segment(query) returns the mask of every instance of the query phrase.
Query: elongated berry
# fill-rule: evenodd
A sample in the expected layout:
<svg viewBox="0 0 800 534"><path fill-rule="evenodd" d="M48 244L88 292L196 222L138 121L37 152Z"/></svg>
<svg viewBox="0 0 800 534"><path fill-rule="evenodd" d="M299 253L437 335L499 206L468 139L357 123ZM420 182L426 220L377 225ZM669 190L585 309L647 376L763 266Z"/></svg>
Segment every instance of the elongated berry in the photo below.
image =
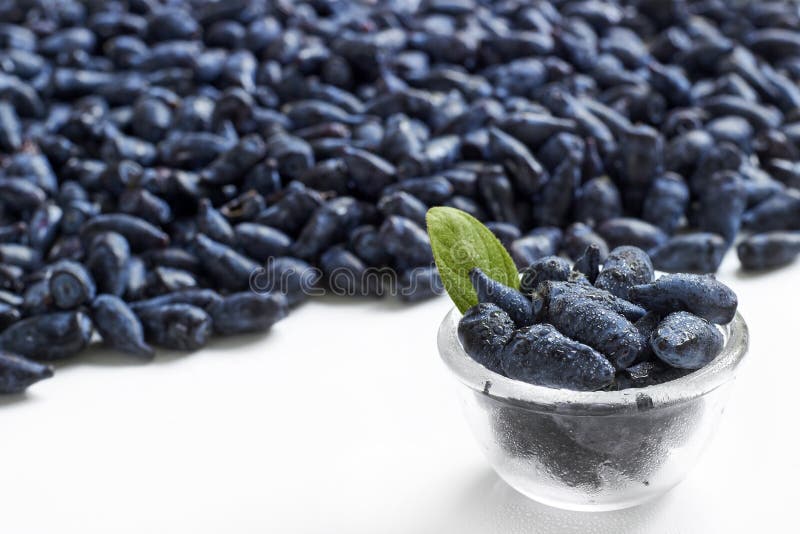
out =
<svg viewBox="0 0 800 534"><path fill-rule="evenodd" d="M96 292L95 283L86 268L80 263L64 260L53 265L49 281L49 288L54 304L60 309L73 309L93 299Z"/></svg>
<svg viewBox="0 0 800 534"><path fill-rule="evenodd" d="M288 304L285 296L278 293L259 294L250 292L243 292L229 295L210 304L208 312L213 322L214 332L224 335L252 332L265 332L274 324L288 315Z"/></svg>
<svg viewBox="0 0 800 534"><path fill-rule="evenodd" d="M34 360L47 361L67 358L75 355L88 346L93 329L92 324L88 316L81 312L58 312L32 316L21 320L13 324L0 334L0 349L14 353Z"/></svg>
<svg viewBox="0 0 800 534"><path fill-rule="evenodd" d="M540 285L537 291L533 294L534 308L541 307L547 308L551 299L563 295L568 295L574 298L583 298L597 302L608 309L622 315L631 321L636 321L646 314L646 310L638 305L616 296L606 291L584 283L553 281L549 281Z"/></svg>
<svg viewBox="0 0 800 534"><path fill-rule="evenodd" d="M480 269L476 267L470 271L470 280L477 294L479 303L492 303L505 311L518 327L527 326L534 323L536 319L531 301L523 293L490 278Z"/></svg>
<svg viewBox="0 0 800 534"><path fill-rule="evenodd" d="M757 270L773 268L789 264L800 254L800 232L780 231L773 231L750 236L737 245L737 253L743 269L750 270Z"/></svg>
<svg viewBox="0 0 800 534"><path fill-rule="evenodd" d="M194 288L181 290L147 299L131 302L129 307L135 312L147 308L153 308L160 307L171 304L185 304L194 306L203 309L207 311L211 305L223 299L215 290L204 288Z"/></svg>
<svg viewBox="0 0 800 534"><path fill-rule="evenodd" d="M122 296L126 291L129 280L129 265L131 260L129 244L121 234L114 232L103 232L95 236L90 245L87 263L99 292Z"/></svg>
<svg viewBox="0 0 800 534"><path fill-rule="evenodd" d="M220 286L230 290L240 290L247 287L251 276L260 266L250 258L223 244L215 241L202 234L198 234L194 242L196 254L201 261L204 267Z"/></svg>
<svg viewBox="0 0 800 534"><path fill-rule="evenodd" d="M466 353L476 361L494 372L503 373L501 366L501 353L514 331L515 327L514 323L506 312L494 304L488 303L482 303L468 309L459 322L458 329L458 336Z"/></svg>
<svg viewBox="0 0 800 534"><path fill-rule="evenodd" d="M154 350L144 340L143 326L137 316L123 300L113 295L104 294L95 298L91 305L91 314L94 325L106 345L122 352L128 353L146 359L151 359L154 355Z"/></svg>
<svg viewBox="0 0 800 534"><path fill-rule="evenodd" d="M196 350L206 345L212 333L212 322L210 316L200 308L185 304L169 304L158 307L147 307L136 311L144 329L146 340L158 346L173 350L188 351Z"/></svg>
<svg viewBox="0 0 800 534"><path fill-rule="evenodd" d="M570 264L566 259L556 256L547 256L532 263L521 271L520 290L523 293L529 295L533 293L541 283L548 281L568 281L572 272L572 268Z"/></svg>
<svg viewBox="0 0 800 534"><path fill-rule="evenodd" d="M653 266L648 254L639 248L631 246L620 246L610 252L604 263L603 268L595 280L595 286L605 290L621 298L627 299L629 289L634 285L647 283L653 280L654 274Z"/></svg>
<svg viewBox="0 0 800 534"><path fill-rule="evenodd" d="M0 394L16 394L24 391L30 386L38 381L52 377L54 373L52 367L43 364L6 351L0 351Z"/></svg>
<svg viewBox="0 0 800 534"><path fill-rule="evenodd" d="M501 366L506 375L510 378L537 385L555 388L564 388L579 391L593 391L609 385L614 380L614 367L604 356L592 348L563 335L551 324L535 324L515 331L501 353Z"/></svg>
<svg viewBox="0 0 800 534"><path fill-rule="evenodd" d="M668 272L685 272L708 273L716 272L728 247L727 242L719 235L706 232L693 232L685 234L677 235L666 242L653 249L649 253L655 269Z"/></svg>
<svg viewBox="0 0 800 534"><path fill-rule="evenodd" d="M651 335L650 344L654 353L659 359L673 367L684 369L698 369L704 366L714 359L722 349L724 342L723 336L717 327L706 320L687 312L675 312L666 316Z"/></svg>
<svg viewBox="0 0 800 534"><path fill-rule="evenodd" d="M726 324L732 320L736 312L738 301L735 293L727 286L710 275L702 275L681 273L665 275L650 283L635 286L630 289L629 294L630 300L650 310L662 313L669 313L677 311L686 311L717 324Z"/></svg>
<svg viewBox="0 0 800 534"><path fill-rule="evenodd" d="M633 324L620 314L611 310L596 300L565 293L551 298L550 297L544 319L570 338L590 346L608 358L617 369L623 369L632 364L644 349L646 342Z"/></svg>

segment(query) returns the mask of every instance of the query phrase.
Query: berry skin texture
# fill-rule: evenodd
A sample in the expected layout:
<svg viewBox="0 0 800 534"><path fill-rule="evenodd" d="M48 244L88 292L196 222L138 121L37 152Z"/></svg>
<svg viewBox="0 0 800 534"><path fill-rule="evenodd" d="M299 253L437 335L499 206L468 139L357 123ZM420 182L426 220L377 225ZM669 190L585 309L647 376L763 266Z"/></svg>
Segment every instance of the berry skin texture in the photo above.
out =
<svg viewBox="0 0 800 534"><path fill-rule="evenodd" d="M122 296L125 292L129 282L129 269L131 261L130 248L128 243L124 236L115 232L103 232L95 236L91 243L87 264L93 276L99 292Z"/></svg>
<svg viewBox="0 0 800 534"><path fill-rule="evenodd" d="M765 232L779 230L800 230L800 191L789 189L783 192L776 193L747 211L742 215L742 225L745 229L755 232Z"/></svg>
<svg viewBox="0 0 800 534"><path fill-rule="evenodd" d="M605 357L590 347L566 337L550 324L535 324L514 332L502 352L501 363L502 369L509 378L537 385L581 391L593 391L609 385L614 380L614 368Z"/></svg>
<svg viewBox="0 0 800 534"><path fill-rule="evenodd" d="M198 210L197 223L198 230L215 241L230 246L234 244L236 240L234 230L226 218L216 209L212 205L210 199L204 199L200 201Z"/></svg>
<svg viewBox="0 0 800 534"><path fill-rule="evenodd" d="M594 283L595 287L603 289L616 296L624 299L628 299L628 290L635 285L651 282L654 275L653 264L645 251L636 247L623 246L615 248L608 256Z"/></svg>
<svg viewBox="0 0 800 534"><path fill-rule="evenodd" d="M509 248L509 252L518 268L523 269L534 262L544 257L553 255L557 253L557 246L549 236L528 234L512 242Z"/></svg>
<svg viewBox="0 0 800 534"><path fill-rule="evenodd" d="M412 221L406 218L397 216L390 216L384 221L379 230L378 235L386 250L393 259L396 266L402 270L415 267L428 266L433 263L433 257L430 247L430 241L426 232Z"/></svg>
<svg viewBox="0 0 800 534"><path fill-rule="evenodd" d="M476 267L470 271L470 280L477 294L479 303L491 303L496 305L507 313L519 328L533 324L536 320L532 302L520 292L492 279Z"/></svg>
<svg viewBox="0 0 800 534"><path fill-rule="evenodd" d="M548 281L565 281L569 280L572 268L569 262L565 259L558 256L547 256L534 262L521 271L520 289L522 293L530 295L534 292L541 283Z"/></svg>
<svg viewBox="0 0 800 534"><path fill-rule="evenodd" d="M654 269L650 258L646 252L639 248L630 246L621 246L612 250L606 260L602 269L595 282L595 286L605 290L623 299L628 299L628 291L632 286L651 282L654 276Z"/></svg>
<svg viewBox="0 0 800 534"><path fill-rule="evenodd" d="M594 243L587 246L583 254L576 259L573 267L573 271L583 274L590 284L594 284L600 271L600 264L602 260L602 254L600 246Z"/></svg>
<svg viewBox="0 0 800 534"><path fill-rule="evenodd" d="M746 192L743 184L743 180L736 172L724 171L713 175L702 196L695 219L696 226L699 230L718 234L724 238L728 243L732 243L740 228L742 216L746 207Z"/></svg>
<svg viewBox="0 0 800 534"><path fill-rule="evenodd" d="M660 322L662 318L661 314L654 312L647 312L646 314L633 323L643 338L648 341ZM637 360L639 363L653 360L653 353L648 342L646 347Z"/></svg>
<svg viewBox="0 0 800 534"><path fill-rule="evenodd" d="M49 289L54 303L58 308L67 310L76 308L94 298L96 289L93 279L85 267L80 263L63 260L53 266L49 281Z"/></svg>
<svg viewBox="0 0 800 534"><path fill-rule="evenodd" d="M253 332L263 332L288 315L288 303L286 297L278 293L266 294L262 295L250 292L243 292L229 295L210 304L208 312L212 319L215 333L226 335Z"/></svg>
<svg viewBox="0 0 800 534"><path fill-rule="evenodd" d="M669 272L680 272L711 273L716 272L728 247L728 243L719 235L706 232L694 232L675 236L665 243L653 249L649 253L654 267L659 270Z"/></svg>
<svg viewBox="0 0 800 534"><path fill-rule="evenodd" d="M458 327L458 337L464 349L470 357L490 370L502 374L501 361L501 353L513 334L515 327L514 323L506 312L494 304L488 303L482 303L468 309L460 321Z"/></svg>
<svg viewBox="0 0 800 534"><path fill-rule="evenodd" d="M207 310L213 304L223 298L217 292L211 289L199 288L193 288L173 292L148 299L136 301L129 304L130 308L136 313L145 308L155 308L170 304L186 304Z"/></svg>
<svg viewBox="0 0 800 534"><path fill-rule="evenodd" d="M324 204L316 209L304 226L292 248L293 255L305 259L315 258L335 243L344 239L352 229L358 225L362 217L362 211L358 202L353 197L339 197Z"/></svg>
<svg viewBox="0 0 800 534"><path fill-rule="evenodd" d="M517 139L496 128L489 128L490 150L495 161L503 165L518 189L524 194L535 194L548 179L547 172L542 166L531 154L526 146Z"/></svg>
<svg viewBox="0 0 800 534"><path fill-rule="evenodd" d="M738 301L736 294L727 286L723 284L710 275L701 275L681 273L665 275L653 282L636 286L631 289L629 295L631 301L641 305L648 310L664 313L669 313L677 311L687 311L711 322L719 324L726 324L732 320L737 309Z"/></svg>
<svg viewBox="0 0 800 534"><path fill-rule="evenodd" d="M503 222L489 222L485 224L490 230L506 248L510 247L514 240L521 238L521 233L520 229L512 224Z"/></svg>
<svg viewBox="0 0 800 534"><path fill-rule="evenodd" d="M224 244L214 241L202 233L197 235L194 242L196 254L212 277L220 286L230 290L241 290L247 287L251 276L259 267L258 263Z"/></svg>
<svg viewBox="0 0 800 534"><path fill-rule="evenodd" d="M737 247L737 254L744 270L762 270L786 265L794 261L800 253L800 232L774 231L750 236L741 242Z"/></svg>
<svg viewBox="0 0 800 534"><path fill-rule="evenodd" d="M409 270L402 273L398 280L399 296L404 302L417 302L431 298L444 292L444 286L438 271L434 265L430 267L422 267Z"/></svg>
<svg viewBox="0 0 800 534"><path fill-rule="evenodd" d="M571 158L566 158L554 171L550 179L546 182L537 195L537 200L534 204L533 215L537 225L542 226L550 225L555 226L562 226L566 223L575 188L580 181L580 165Z"/></svg>
<svg viewBox="0 0 800 534"><path fill-rule="evenodd" d="M155 351L144 340L143 328L137 316L123 300L114 295L100 295L92 302L91 313L93 322L105 344L120 351L145 359L152 359Z"/></svg>
<svg viewBox="0 0 800 534"><path fill-rule="evenodd" d="M12 325L0 334L0 349L32 359L40 361L47 361L67 358L75 355L88 346L92 332L92 324L89 318L82 312L58 312L32 316L19 321Z"/></svg>
<svg viewBox="0 0 800 534"><path fill-rule="evenodd" d="M576 298L584 298L598 303L610 310L623 316L630 321L637 321L646 314L646 310L640 306L612 294L604 290L585 284L573 282L563 282L553 281L542 284L533 296L535 309L540 301L542 306L547 307L551 299L563 295L569 295Z"/></svg>
<svg viewBox="0 0 800 534"><path fill-rule="evenodd" d="M148 307L136 311L142 323L146 339L157 346L173 350L186 351L196 350L203 347L208 341L212 332L212 322L210 316L200 308L185 304L170 304L158 307Z"/></svg>
<svg viewBox="0 0 800 534"><path fill-rule="evenodd" d="M574 208L575 212L575 220L584 223L594 225L600 224L606 220L618 217L622 214L622 203L619 191L614 183L606 175L589 180L576 190L576 195Z"/></svg>
<svg viewBox="0 0 800 534"><path fill-rule="evenodd" d="M52 377L54 373L52 367L28 359L8 352L0 351L0 394L14 394L21 393L31 385L41 380Z"/></svg>
<svg viewBox="0 0 800 534"><path fill-rule="evenodd" d="M168 235L155 226L141 218L121 213L99 214L87 222L81 229L81 235L90 236L102 232L116 232L124 236L133 250L145 250L153 248L161 248L169 245L170 240Z"/></svg>
<svg viewBox="0 0 800 534"><path fill-rule="evenodd" d="M334 246L321 255L319 263L323 272L327 286L333 294L352 296L369 296L382 295L382 285L379 277L371 274L366 265L353 253L340 246Z"/></svg>
<svg viewBox="0 0 800 534"><path fill-rule="evenodd" d="M287 256L275 258L268 262L264 271L259 272L262 276L257 276L250 282L255 282L258 290L279 291L285 295L290 306L301 303L310 296L320 280L320 273L305 261L292 257Z"/></svg>
<svg viewBox="0 0 800 534"><path fill-rule="evenodd" d="M549 299L544 320L553 325L562 333L575 340L590 346L608 358L617 369L622 369L631 365L645 348L646 342L634 325L623 316L609 309L599 302L583 297L565 293Z"/></svg>
<svg viewBox="0 0 800 534"><path fill-rule="evenodd" d="M673 367L683 369L698 369L704 366L714 359L722 349L724 342L723 336L717 327L704 319L687 312L674 312L664 318L650 337L650 344L654 353L659 359Z"/></svg>
<svg viewBox="0 0 800 534"><path fill-rule="evenodd" d="M668 240L668 235L660 228L642 220L625 217L618 217L620 218L609 219L598 226L597 233L605 239L609 247L617 248L625 245L629 245L646 250L653 248Z"/></svg>
<svg viewBox="0 0 800 534"><path fill-rule="evenodd" d="M596 233L590 227L583 223L576 222L565 229L563 239L563 250L571 259L576 260L585 252L588 246L594 245L598 248L601 263L605 260L609 252L608 246L603 238Z"/></svg>
<svg viewBox="0 0 800 534"><path fill-rule="evenodd" d="M642 212L644 220L660 228L664 231L671 234L680 224L687 211L690 199L690 194L688 186L681 176L675 173L667 172L654 180L644 200Z"/></svg>

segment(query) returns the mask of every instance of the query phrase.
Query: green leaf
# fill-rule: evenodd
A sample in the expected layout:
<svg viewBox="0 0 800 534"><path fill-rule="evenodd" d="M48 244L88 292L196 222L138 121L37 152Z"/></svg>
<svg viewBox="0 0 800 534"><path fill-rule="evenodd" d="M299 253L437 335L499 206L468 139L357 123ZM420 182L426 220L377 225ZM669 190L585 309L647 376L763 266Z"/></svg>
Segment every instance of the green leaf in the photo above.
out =
<svg viewBox="0 0 800 534"><path fill-rule="evenodd" d="M491 278L515 289L519 289L519 275L513 260L503 246L490 230L479 221L464 211L449 207L434 207L428 210L426 217L428 231L435 261L445 288L455 304L462 313L479 302L469 278L471 268L478 267Z"/></svg>

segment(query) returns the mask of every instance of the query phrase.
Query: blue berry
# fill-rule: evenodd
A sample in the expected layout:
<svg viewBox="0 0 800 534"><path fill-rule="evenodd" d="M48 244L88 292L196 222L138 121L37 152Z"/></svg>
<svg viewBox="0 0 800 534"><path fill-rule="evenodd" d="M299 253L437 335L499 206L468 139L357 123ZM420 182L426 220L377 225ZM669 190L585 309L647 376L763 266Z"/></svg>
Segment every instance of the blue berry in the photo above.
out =
<svg viewBox="0 0 800 534"><path fill-rule="evenodd" d="M606 291L584 283L553 281L542 283L533 295L534 308L541 307L547 308L551 299L565 294L573 298L587 299L596 302L610 310L622 315L631 321L636 321L643 317L646 312L644 308L626 300L618 297Z"/></svg>
<svg viewBox="0 0 800 534"><path fill-rule="evenodd" d="M619 313L614 311L595 300L566 292L548 299L544 320L554 326L562 333L575 340L590 346L608 358L617 369L622 369L632 364L644 349L646 342L632 323Z"/></svg>
<svg viewBox="0 0 800 534"><path fill-rule="evenodd" d="M536 321L532 301L519 291L494 280L489 277L480 269L476 267L470 271L470 280L477 294L479 303L489 303L494 304L506 312L518 327L528 326Z"/></svg>
<svg viewBox="0 0 800 534"><path fill-rule="evenodd" d="M45 361L68 358L77 354L88 346L93 329L91 321L83 312L66 312L46 313L25 318L13 324L0 334L0 349L31 359Z"/></svg>
<svg viewBox="0 0 800 534"><path fill-rule="evenodd" d="M680 226L687 213L690 200L690 194L688 186L682 177L675 173L669 172L655 178L643 201L642 218L646 221L658 227L666 233L671 234Z"/></svg>
<svg viewBox="0 0 800 534"><path fill-rule="evenodd" d="M735 314L738 302L736 295L730 288L709 275L685 274L667 274L652 282L632 287L629 292L630 300L641 305L649 310L661 313L669 313L677 311L687 311L702 318L717 324L725 324L731 321Z"/></svg>
<svg viewBox="0 0 800 534"><path fill-rule="evenodd" d="M570 264L566 259L556 256L547 256L533 262L521 271L520 290L523 294L531 295L543 282L550 281L565 281L569 280L572 273L572 268Z"/></svg>
<svg viewBox="0 0 800 534"><path fill-rule="evenodd" d="M501 353L511 337L515 329L515 324L506 312L494 304L488 303L482 303L468 309L460 321L458 327L458 336L464 349L470 357L490 370L502 374L501 361Z"/></svg>
<svg viewBox="0 0 800 534"><path fill-rule="evenodd" d="M667 241L668 235L658 227L639 219L626 217L620 217L618 218L608 219L598 226L597 233L602 236L611 248L615 248L627 245L647 250L651 249Z"/></svg>
<svg viewBox="0 0 800 534"><path fill-rule="evenodd" d="M595 281L595 286L623 299L627 299L629 289L634 285L647 283L653 280L654 274L653 266L648 254L639 248L631 246L620 246L610 252L601 271Z"/></svg>
<svg viewBox="0 0 800 534"><path fill-rule="evenodd" d="M572 270L582 274L590 284L594 284L600 272L600 265L602 261L602 255L601 248L596 244L589 244L586 248L583 254L576 259Z"/></svg>
<svg viewBox="0 0 800 534"><path fill-rule="evenodd" d="M122 299L112 295L100 295L91 303L91 312L93 323L104 342L109 347L146 359L151 359L154 355L154 351L144 340L144 334L142 326L136 315Z"/></svg>
<svg viewBox="0 0 800 534"><path fill-rule="evenodd" d="M253 332L265 332L274 324L288 315L288 303L285 296L278 293L259 294L248 292L235 293L213 302L208 306L207 310L212 319L214 331L219 334L226 335Z"/></svg>
<svg viewBox="0 0 800 534"><path fill-rule="evenodd" d="M24 391L30 386L38 381L52 377L54 372L52 367L28 359L9 352L0 351L0 394L16 394Z"/></svg>
<svg viewBox="0 0 800 534"><path fill-rule="evenodd" d="M555 388L564 388L579 391L593 391L608 386L614 380L614 368L604 356L590 347L566 337L550 324L536 324L515 331L502 350L501 363L502 369L509 378L537 385Z"/></svg>
<svg viewBox="0 0 800 534"><path fill-rule="evenodd" d="M570 259L576 260L584 254L589 246L597 246L600 263L604 262L609 252L608 246L604 239L599 235L590 227L583 223L575 222L564 231L562 249Z"/></svg>
<svg viewBox="0 0 800 534"><path fill-rule="evenodd" d="M407 302L415 302L433 297L442 294L444 291L443 283L435 266L419 267L403 272L400 276L398 282L398 290L400 298Z"/></svg>
<svg viewBox="0 0 800 534"><path fill-rule="evenodd" d="M655 269L668 272L681 272L712 273L717 271L729 244L719 235L706 232L692 232L686 234L676 235L666 242L651 250L649 254Z"/></svg>
<svg viewBox="0 0 800 534"><path fill-rule="evenodd" d="M743 269L750 270L759 270L773 268L789 264L800 254L800 232L777 231L751 235L737 245L737 253Z"/></svg>
<svg viewBox="0 0 800 534"><path fill-rule="evenodd" d="M210 317L203 309L187 304L168 304L161 306L146 307L135 311L141 321L146 339L155 345L172 350L187 351L197 350L206 345L212 332L212 321Z"/></svg>
<svg viewBox="0 0 800 534"><path fill-rule="evenodd" d="M724 342L723 335L717 327L706 320L686 312L673 312L666 316L651 335L650 344L654 353L659 359L673 367L684 369L698 369L704 366L714 359L722 349Z"/></svg>
<svg viewBox="0 0 800 534"><path fill-rule="evenodd" d="M49 289L55 306L61 309L73 309L93 299L95 295L96 289L93 279L85 267L80 263L64 260L52 266L49 282Z"/></svg>

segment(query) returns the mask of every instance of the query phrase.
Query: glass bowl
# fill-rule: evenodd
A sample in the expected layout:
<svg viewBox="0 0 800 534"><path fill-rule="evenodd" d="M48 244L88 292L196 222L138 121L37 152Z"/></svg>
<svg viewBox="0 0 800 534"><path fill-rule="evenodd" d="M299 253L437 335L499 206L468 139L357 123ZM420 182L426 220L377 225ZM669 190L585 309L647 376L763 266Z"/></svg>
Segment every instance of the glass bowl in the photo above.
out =
<svg viewBox="0 0 800 534"><path fill-rule="evenodd" d="M726 403L732 382L748 348L747 326L739 313L729 324L721 326L726 342L721 353L705 367L681 378L663 384L619 391L582 392L544 387L513 380L488 370L467 355L456 334L461 315L455 308L445 317L438 334L439 352L446 365L460 382L458 389L466 418L479 444L494 470L513 488L532 499L554 507L582 511L614 510L635 506L663 494L680 482L694 465L715 431Z"/></svg>

